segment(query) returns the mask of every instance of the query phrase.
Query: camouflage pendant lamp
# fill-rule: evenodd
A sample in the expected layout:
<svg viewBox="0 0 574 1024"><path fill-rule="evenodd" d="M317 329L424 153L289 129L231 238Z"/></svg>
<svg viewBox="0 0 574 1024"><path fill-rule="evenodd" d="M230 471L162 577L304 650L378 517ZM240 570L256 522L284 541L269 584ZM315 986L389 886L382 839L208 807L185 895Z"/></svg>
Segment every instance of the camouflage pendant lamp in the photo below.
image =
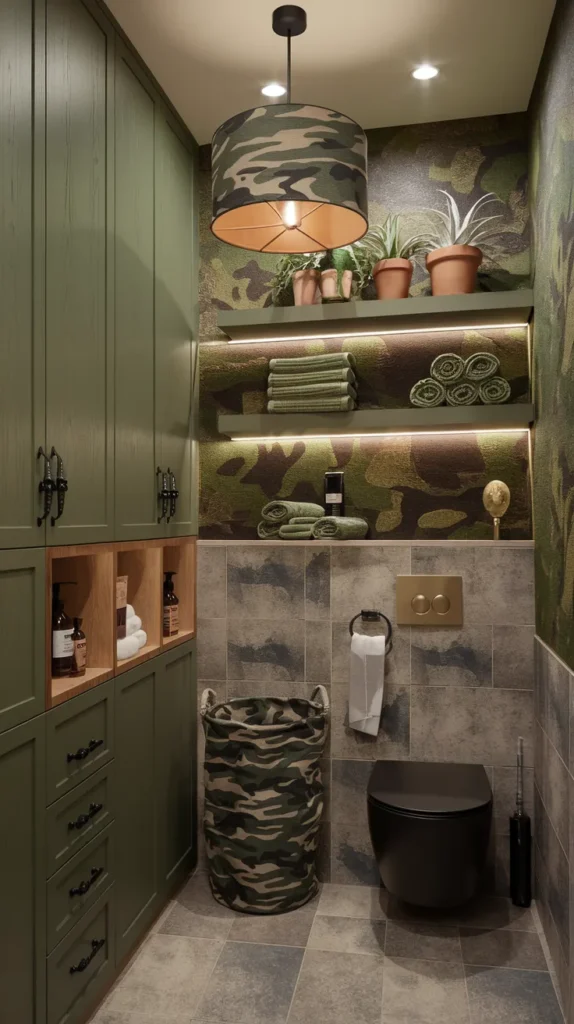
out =
<svg viewBox="0 0 574 1024"><path fill-rule="evenodd" d="M287 69L288 103L261 105L236 115L217 128L212 141L212 172L213 216L211 228L216 237L232 245L246 249L278 254L322 251L346 245L360 238L367 229L367 143L362 127L345 115L323 107L291 103L291 39L306 30L306 12L293 4L276 8L273 14L273 31L287 39Z"/></svg>

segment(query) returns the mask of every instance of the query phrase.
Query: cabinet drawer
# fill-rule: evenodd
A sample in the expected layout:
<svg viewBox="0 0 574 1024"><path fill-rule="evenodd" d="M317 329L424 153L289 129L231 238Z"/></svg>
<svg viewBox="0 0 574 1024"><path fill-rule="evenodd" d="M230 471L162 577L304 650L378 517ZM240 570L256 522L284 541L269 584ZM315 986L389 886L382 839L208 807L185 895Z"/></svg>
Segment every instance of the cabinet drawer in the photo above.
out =
<svg viewBox="0 0 574 1024"><path fill-rule="evenodd" d="M46 717L47 733L47 800L48 804L61 797L99 769L113 757L113 682L109 681L65 703L48 713Z"/></svg>
<svg viewBox="0 0 574 1024"><path fill-rule="evenodd" d="M110 764L80 785L75 790L52 805L47 811L46 861L48 878L63 866L70 858L81 850L113 820L113 764Z"/></svg>
<svg viewBox="0 0 574 1024"><path fill-rule="evenodd" d="M101 897L47 958L47 1024L75 1024L84 1018L95 1005L100 995L109 983L113 975L115 963L113 908L114 889L113 886Z"/></svg>
<svg viewBox="0 0 574 1024"><path fill-rule="evenodd" d="M115 879L114 848L114 827L112 823L54 875L47 885L47 952L51 952L56 946L80 920L90 907L96 902Z"/></svg>

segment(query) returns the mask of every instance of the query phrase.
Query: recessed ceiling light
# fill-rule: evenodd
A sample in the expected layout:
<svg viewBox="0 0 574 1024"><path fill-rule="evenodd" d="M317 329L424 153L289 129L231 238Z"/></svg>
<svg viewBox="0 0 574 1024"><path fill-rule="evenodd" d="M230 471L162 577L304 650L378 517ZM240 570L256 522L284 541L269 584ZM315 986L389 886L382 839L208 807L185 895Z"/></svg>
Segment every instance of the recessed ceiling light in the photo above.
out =
<svg viewBox="0 0 574 1024"><path fill-rule="evenodd" d="M261 89L262 94L269 97L279 97L285 95L286 91L285 87L278 83L269 83Z"/></svg>
<svg viewBox="0 0 574 1024"><path fill-rule="evenodd" d="M425 63L416 67L412 72L412 77L419 80L427 80L436 77L439 73L438 67Z"/></svg>

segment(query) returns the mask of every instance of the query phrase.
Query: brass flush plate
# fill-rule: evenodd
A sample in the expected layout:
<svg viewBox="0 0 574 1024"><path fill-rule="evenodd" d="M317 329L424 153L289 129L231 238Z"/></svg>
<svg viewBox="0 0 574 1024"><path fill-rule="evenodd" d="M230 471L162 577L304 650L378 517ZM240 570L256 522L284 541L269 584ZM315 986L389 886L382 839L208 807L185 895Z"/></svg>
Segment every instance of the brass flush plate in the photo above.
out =
<svg viewBox="0 0 574 1024"><path fill-rule="evenodd" d="M398 625L449 626L463 626L462 576L409 575L396 577L396 621Z"/></svg>

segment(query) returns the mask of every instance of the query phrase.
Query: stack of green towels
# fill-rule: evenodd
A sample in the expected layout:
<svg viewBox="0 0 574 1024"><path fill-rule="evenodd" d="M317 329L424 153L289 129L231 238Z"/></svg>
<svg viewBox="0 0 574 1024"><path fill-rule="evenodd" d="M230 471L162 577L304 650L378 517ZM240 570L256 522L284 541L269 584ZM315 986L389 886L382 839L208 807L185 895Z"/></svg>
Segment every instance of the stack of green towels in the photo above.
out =
<svg viewBox="0 0 574 1024"><path fill-rule="evenodd" d="M268 383L268 412L277 413L300 412L334 412L351 411L356 408L357 386L354 356L345 352L289 358L270 359Z"/></svg>
<svg viewBox="0 0 574 1024"><path fill-rule="evenodd" d="M268 503L262 510L262 519L257 528L259 539L307 540L312 539L332 539L339 540L364 538L368 531L368 523L361 518L326 516L322 507L315 503L278 500Z"/></svg>
<svg viewBox="0 0 574 1024"><path fill-rule="evenodd" d="M500 360L490 352L478 352L465 359L453 353L445 353L435 358L431 365L430 376L416 383L410 393L411 405L427 408L439 406L445 403L451 406L464 406L478 404L502 404L508 401L511 391L508 381L498 375Z"/></svg>

